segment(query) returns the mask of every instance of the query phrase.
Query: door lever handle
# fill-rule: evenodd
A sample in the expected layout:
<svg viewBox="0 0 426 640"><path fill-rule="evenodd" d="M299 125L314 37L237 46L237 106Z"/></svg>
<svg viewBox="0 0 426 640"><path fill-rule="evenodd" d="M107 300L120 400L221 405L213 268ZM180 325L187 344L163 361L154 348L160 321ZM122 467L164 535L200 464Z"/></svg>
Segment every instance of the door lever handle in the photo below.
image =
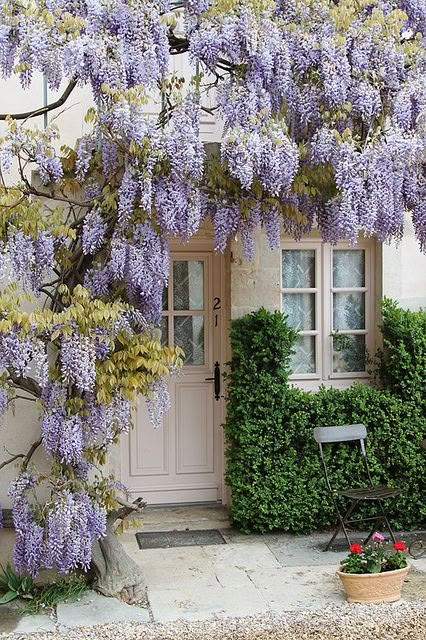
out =
<svg viewBox="0 0 426 640"><path fill-rule="evenodd" d="M216 361L214 367L214 377L206 378L205 377L205 381L214 381L214 388L215 400L218 401L220 400L221 386L221 378L220 365L218 361Z"/></svg>

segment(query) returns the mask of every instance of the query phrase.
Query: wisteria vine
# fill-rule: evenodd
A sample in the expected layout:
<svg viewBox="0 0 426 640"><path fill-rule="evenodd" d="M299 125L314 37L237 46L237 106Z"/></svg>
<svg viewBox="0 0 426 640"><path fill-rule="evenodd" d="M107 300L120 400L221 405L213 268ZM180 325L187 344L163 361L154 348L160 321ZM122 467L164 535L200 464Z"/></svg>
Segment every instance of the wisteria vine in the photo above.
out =
<svg viewBox="0 0 426 640"><path fill-rule="evenodd" d="M129 428L132 400L145 393L153 421L158 423L169 405L164 377L182 364L181 351L160 344L151 329L160 322L163 287L167 285L169 266L168 240L172 235L188 242L208 216L213 223L216 249L223 252L230 237L240 234L245 257L253 257L255 230L262 225L272 248L279 245L282 229L299 239L316 225L327 242L345 239L355 244L361 233L385 241L403 236L405 214L410 212L420 248L426 251L426 4L419 0L190 0L175 2L164 0L0 0L0 68L4 78L16 73L23 88L28 88L36 71L44 74L51 89L58 89L64 80L91 86L95 105L85 117L93 129L79 140L76 149L58 147L58 131L52 124L42 131L9 117L5 134L0 141L0 269L17 284L5 288L0 297L0 410L4 413L18 390L38 399L42 415L40 443L53 467L47 480L33 466L30 455L23 458L21 473L10 489L17 535L15 566L36 575L40 568L54 566L63 572L90 565L91 545L105 533L106 512L116 504L114 480L93 476L94 468L105 463L108 449ZM220 153L207 152L199 134L202 110L216 114L224 124ZM172 58L185 53L194 77L183 83L172 70ZM161 104L158 122L147 114L146 104L155 94ZM41 481L50 486L50 498L42 508L35 496ZM31 314L23 310L23 302L34 293L39 304ZM6 184L10 171L19 173L19 183ZM31 179L31 169L37 168L37 180Z"/></svg>

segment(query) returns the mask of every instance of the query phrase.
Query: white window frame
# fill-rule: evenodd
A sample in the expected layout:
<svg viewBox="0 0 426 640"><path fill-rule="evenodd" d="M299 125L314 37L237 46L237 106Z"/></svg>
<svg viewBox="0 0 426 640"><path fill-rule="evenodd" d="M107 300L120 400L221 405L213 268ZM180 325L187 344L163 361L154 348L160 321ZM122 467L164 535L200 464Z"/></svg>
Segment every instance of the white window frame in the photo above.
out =
<svg viewBox="0 0 426 640"><path fill-rule="evenodd" d="M292 374L291 379L308 380L320 380L321 378L319 365L322 359L321 348L321 329L322 307L323 302L321 293L322 287L321 277L322 267L322 253L320 243L314 242L303 241L303 247L300 242L296 243L283 243L281 247L280 256L280 276L281 298L281 310L283 307L283 296L287 293L315 293L315 330L303 330L298 333L302 336L315 336L315 358L316 372ZM315 287L311 288L289 288L283 287L282 256L282 251L286 249L295 250L314 250L315 254Z"/></svg>
<svg viewBox="0 0 426 640"><path fill-rule="evenodd" d="M290 380L307 388L314 388L322 384L341 386L348 386L355 380L370 378L368 372L333 372L332 334L333 330L333 292L346 290L333 287L333 249L354 250L363 249L365 253L365 286L361 288L353 288L353 290L365 293L365 330L339 330L340 335L349 335L366 334L366 350L373 354L375 343L376 307L375 276L375 263L376 243L374 239L360 239L357 244L352 246L345 242L340 242L334 245L310 238L297 241L283 240L281 244L280 259L280 274L281 308L283 308L283 294L293 292L312 292L316 294L315 305L315 331L302 331L300 335L316 335L316 373L296 373L290 375ZM283 288L282 267L282 252L286 249L315 249L315 289L293 289Z"/></svg>

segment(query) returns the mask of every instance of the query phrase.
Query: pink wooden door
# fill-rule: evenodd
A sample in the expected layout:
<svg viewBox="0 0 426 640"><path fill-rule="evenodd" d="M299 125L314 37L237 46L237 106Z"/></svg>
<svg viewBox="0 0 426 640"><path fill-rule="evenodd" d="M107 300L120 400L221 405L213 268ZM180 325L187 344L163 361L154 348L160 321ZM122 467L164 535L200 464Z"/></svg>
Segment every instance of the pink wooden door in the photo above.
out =
<svg viewBox="0 0 426 640"><path fill-rule="evenodd" d="M161 428L154 430L149 421L143 398L138 404L134 427L123 443L122 476L134 497L141 496L149 504L180 504L185 503L219 501L222 496L222 433L220 426L222 420L223 400L215 400L214 373L215 362L221 363L221 329L222 325L221 276L221 259L210 250L199 251L189 250L172 253L169 286L163 299L162 341L183 347L185 354L185 364L180 375L170 380L171 411L164 419Z"/></svg>

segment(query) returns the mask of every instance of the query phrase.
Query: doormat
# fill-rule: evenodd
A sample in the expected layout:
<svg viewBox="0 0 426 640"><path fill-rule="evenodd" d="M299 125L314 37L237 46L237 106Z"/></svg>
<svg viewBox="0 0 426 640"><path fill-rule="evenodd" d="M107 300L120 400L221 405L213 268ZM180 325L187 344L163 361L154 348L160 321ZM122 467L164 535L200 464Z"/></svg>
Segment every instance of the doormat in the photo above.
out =
<svg viewBox="0 0 426 640"><path fill-rule="evenodd" d="M168 548L175 547L227 544L219 529L207 529L205 530L192 530L174 531L152 532L140 532L136 533L136 538L140 549Z"/></svg>

